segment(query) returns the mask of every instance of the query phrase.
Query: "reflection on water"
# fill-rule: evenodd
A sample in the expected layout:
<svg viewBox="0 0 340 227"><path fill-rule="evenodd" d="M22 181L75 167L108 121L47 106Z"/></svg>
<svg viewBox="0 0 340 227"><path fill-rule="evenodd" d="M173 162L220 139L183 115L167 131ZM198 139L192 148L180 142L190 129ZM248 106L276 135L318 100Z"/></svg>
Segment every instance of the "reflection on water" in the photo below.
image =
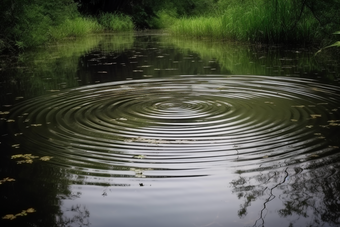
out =
<svg viewBox="0 0 340 227"><path fill-rule="evenodd" d="M23 56L26 62L25 67L14 67L4 70L1 85L1 159L0 180L11 176L15 181L3 181L1 185L1 216L18 213L31 207L38 211L23 217L19 215L13 220L0 220L7 226L29 225L35 226L169 226L335 226L339 224L339 188L338 184L340 119L339 88L336 84L337 68L317 63L308 50L283 50L277 47L263 48L232 44L176 40L165 35L149 34L136 35L125 34L121 36L104 35L55 46ZM12 157L18 154L28 154L17 159Z"/></svg>

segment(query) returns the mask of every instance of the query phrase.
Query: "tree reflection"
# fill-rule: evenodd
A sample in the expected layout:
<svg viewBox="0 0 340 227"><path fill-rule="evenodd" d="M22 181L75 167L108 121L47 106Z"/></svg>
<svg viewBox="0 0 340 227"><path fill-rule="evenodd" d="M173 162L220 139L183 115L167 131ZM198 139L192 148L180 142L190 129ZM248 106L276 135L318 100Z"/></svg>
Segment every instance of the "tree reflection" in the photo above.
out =
<svg viewBox="0 0 340 227"><path fill-rule="evenodd" d="M73 206L69 209L65 211L69 213L72 212L71 217L66 216L64 213L62 213L56 216L56 223L55 227L64 227L79 226L83 227L90 226L91 223L89 221L90 213L85 206L81 207L80 205L75 205L77 206Z"/></svg>
<svg viewBox="0 0 340 227"><path fill-rule="evenodd" d="M271 211L267 206L275 199L282 201L279 208L275 210L280 217L285 219L289 218L291 221L289 226L294 226L294 223L303 218L310 222L305 226L321 226L325 225L336 226L340 226L340 182L337 180L340 178L339 165L339 157L327 157L316 160L311 160L307 164L303 163L298 166L292 167L292 166L276 169L263 169L259 168L251 171L238 171L240 177L234 180L230 183L233 188L233 193L236 193L238 198L243 201L238 212L238 217L243 218L248 214L248 210L255 201L263 200L263 206L259 213L259 217L255 222L253 226L265 226L266 215ZM248 177L244 175L255 174Z"/></svg>

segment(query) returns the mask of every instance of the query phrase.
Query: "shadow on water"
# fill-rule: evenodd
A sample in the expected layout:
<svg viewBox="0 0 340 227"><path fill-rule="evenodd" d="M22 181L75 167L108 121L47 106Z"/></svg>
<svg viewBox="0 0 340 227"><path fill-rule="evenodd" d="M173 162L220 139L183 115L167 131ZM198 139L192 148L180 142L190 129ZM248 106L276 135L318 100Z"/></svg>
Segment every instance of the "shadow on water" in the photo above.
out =
<svg viewBox="0 0 340 227"><path fill-rule="evenodd" d="M338 80L340 67L331 60L315 58L312 51L302 48L262 47L239 44L177 39L160 33L117 34L105 34L48 46L20 56L19 62L5 67L1 70L1 119L0 198L1 202L0 215L14 220L1 219L1 226L251 226L339 226L339 141L340 109Z"/></svg>

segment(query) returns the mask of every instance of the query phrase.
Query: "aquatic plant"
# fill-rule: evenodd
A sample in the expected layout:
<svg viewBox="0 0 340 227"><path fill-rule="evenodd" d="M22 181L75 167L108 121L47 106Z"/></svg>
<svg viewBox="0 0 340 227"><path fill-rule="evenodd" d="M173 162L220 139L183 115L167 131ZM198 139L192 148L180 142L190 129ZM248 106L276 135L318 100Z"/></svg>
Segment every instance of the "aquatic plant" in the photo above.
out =
<svg viewBox="0 0 340 227"><path fill-rule="evenodd" d="M323 48L316 52L315 55L316 55L322 51L322 50L333 47L340 47L340 41L338 41L334 42L334 43ZM332 34L340 35L340 31L336 32Z"/></svg>

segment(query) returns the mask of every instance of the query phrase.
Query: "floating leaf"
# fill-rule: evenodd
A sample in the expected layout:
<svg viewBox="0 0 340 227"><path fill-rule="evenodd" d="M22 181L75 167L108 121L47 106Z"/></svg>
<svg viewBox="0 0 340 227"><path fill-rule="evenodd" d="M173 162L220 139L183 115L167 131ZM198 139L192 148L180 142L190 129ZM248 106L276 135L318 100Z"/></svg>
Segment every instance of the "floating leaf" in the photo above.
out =
<svg viewBox="0 0 340 227"><path fill-rule="evenodd" d="M340 147L338 146L328 146L331 148L336 148L336 149Z"/></svg>
<svg viewBox="0 0 340 227"><path fill-rule="evenodd" d="M317 154L311 154L307 156L310 158L316 158L320 156Z"/></svg>
<svg viewBox="0 0 340 227"><path fill-rule="evenodd" d="M9 111L3 111L5 112L0 111L1 116L2 115L6 115L10 113Z"/></svg>
<svg viewBox="0 0 340 227"><path fill-rule="evenodd" d="M340 122L340 120L331 120L327 122L332 123Z"/></svg>
<svg viewBox="0 0 340 227"><path fill-rule="evenodd" d="M25 211L28 213L32 213L37 211L33 208L30 208Z"/></svg>
<svg viewBox="0 0 340 227"><path fill-rule="evenodd" d="M39 158L39 156L34 156L31 154L20 154L16 155L12 155L11 158L12 159L20 158L29 159Z"/></svg>
<svg viewBox="0 0 340 227"><path fill-rule="evenodd" d="M23 210L22 212L15 215L16 216L26 216L27 215L26 210Z"/></svg>
<svg viewBox="0 0 340 227"><path fill-rule="evenodd" d="M0 185L5 182L8 182L15 181L15 179L7 177L1 180L0 181Z"/></svg>
<svg viewBox="0 0 340 227"><path fill-rule="evenodd" d="M143 155L134 155L133 158L140 159L142 159L146 157Z"/></svg>
<svg viewBox="0 0 340 227"><path fill-rule="evenodd" d="M1 218L3 219L7 219L12 220L16 218L16 216L12 214L8 214L3 217Z"/></svg>
<svg viewBox="0 0 340 227"><path fill-rule="evenodd" d="M267 155L262 157L263 158L265 158L263 159L270 157Z"/></svg>
<svg viewBox="0 0 340 227"><path fill-rule="evenodd" d="M322 116L318 114L311 114L310 116L314 119Z"/></svg>
<svg viewBox="0 0 340 227"><path fill-rule="evenodd" d="M291 119L292 122L297 122L299 120L295 119Z"/></svg>
<svg viewBox="0 0 340 227"><path fill-rule="evenodd" d="M42 161L48 161L52 158L54 157L48 156L44 156L39 159Z"/></svg>
<svg viewBox="0 0 340 227"><path fill-rule="evenodd" d="M38 127L42 126L42 124L31 124L32 127Z"/></svg>
<svg viewBox="0 0 340 227"><path fill-rule="evenodd" d="M30 208L26 210L22 210L21 212L14 215L15 214L8 214L1 218L4 219L12 220L19 216L26 216L29 214L27 213L32 213L36 212L36 210L32 208Z"/></svg>
<svg viewBox="0 0 340 227"><path fill-rule="evenodd" d="M17 161L17 164L24 164L22 163L32 164L33 162L33 160L32 159L29 159L25 160Z"/></svg>

